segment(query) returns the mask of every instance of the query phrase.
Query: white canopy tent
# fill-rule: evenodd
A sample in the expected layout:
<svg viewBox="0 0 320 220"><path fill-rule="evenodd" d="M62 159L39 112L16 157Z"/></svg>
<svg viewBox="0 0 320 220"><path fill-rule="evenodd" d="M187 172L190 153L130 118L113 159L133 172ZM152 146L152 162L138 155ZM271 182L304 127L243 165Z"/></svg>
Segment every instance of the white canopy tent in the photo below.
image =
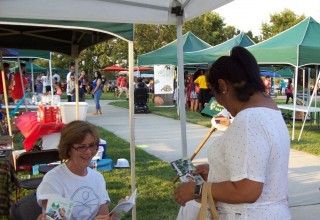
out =
<svg viewBox="0 0 320 220"><path fill-rule="evenodd" d="M0 3L0 25L2 20L18 18L23 19L32 19L34 23L38 21L43 21L40 25L45 26L45 20L52 20L65 22L74 21L109 22L120 23L152 24L177 25L177 39L178 45L177 49L178 63L178 82L179 102L181 106L185 106L184 93L184 76L182 38L182 24L187 21L213 10L234 0L201 0L201 4L196 0L101 0L8 0L2 0ZM129 107L130 128L131 168L132 192L135 188L135 143L133 96L133 86L130 86L129 92L130 96ZM181 136L182 156L187 156L186 125L185 108L180 108ZM134 66L133 57L133 41L128 41L129 49L129 85L133 85L133 72ZM135 219L135 213L132 218Z"/></svg>

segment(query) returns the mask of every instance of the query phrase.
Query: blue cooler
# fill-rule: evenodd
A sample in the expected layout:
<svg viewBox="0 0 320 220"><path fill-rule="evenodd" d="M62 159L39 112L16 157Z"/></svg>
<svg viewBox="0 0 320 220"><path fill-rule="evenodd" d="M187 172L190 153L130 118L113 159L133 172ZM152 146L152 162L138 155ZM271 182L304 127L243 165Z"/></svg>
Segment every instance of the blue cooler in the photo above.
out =
<svg viewBox="0 0 320 220"><path fill-rule="evenodd" d="M114 167L113 162L113 160L109 158L105 158L107 159L96 160L92 160L89 166L89 167L93 168L93 164L96 163L97 167L97 170L100 171L112 171Z"/></svg>
<svg viewBox="0 0 320 220"><path fill-rule="evenodd" d="M99 146L101 146L105 149L104 150L102 154L102 159L105 159L106 157L107 144L105 140L101 139L100 138Z"/></svg>

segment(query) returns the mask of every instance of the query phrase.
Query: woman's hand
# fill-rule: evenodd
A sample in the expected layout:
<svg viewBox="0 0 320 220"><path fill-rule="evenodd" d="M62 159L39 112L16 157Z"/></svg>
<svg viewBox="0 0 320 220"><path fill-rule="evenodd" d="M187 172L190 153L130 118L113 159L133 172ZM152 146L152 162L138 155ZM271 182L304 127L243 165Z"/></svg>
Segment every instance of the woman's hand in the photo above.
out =
<svg viewBox="0 0 320 220"><path fill-rule="evenodd" d="M174 190L174 198L176 202L182 206L184 206L186 203L187 202L194 199L194 192L196 184L195 182L186 182L188 183L183 183L178 187Z"/></svg>
<svg viewBox="0 0 320 220"><path fill-rule="evenodd" d="M115 213L112 214L110 215L111 214L107 215L99 215L94 218L94 220L115 220L116 218Z"/></svg>
<svg viewBox="0 0 320 220"><path fill-rule="evenodd" d="M200 174L201 176L204 180L205 181L207 181L207 179L209 171L209 164L201 164L196 166L196 170L192 172L194 173L192 174Z"/></svg>
<svg viewBox="0 0 320 220"><path fill-rule="evenodd" d="M46 213L43 213L39 215L37 219L38 220L46 220Z"/></svg>

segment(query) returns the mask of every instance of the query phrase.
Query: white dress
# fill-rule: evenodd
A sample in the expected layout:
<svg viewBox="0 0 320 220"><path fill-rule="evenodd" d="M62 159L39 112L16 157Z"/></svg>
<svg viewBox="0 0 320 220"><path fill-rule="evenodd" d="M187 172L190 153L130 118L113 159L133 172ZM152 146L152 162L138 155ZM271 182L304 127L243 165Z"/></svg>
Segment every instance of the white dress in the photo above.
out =
<svg viewBox="0 0 320 220"><path fill-rule="evenodd" d="M288 206L287 190L288 176L288 166L290 146L290 139L288 131L280 111L260 107L246 109L238 113L230 126L222 136L218 137L208 151L208 161L210 166L208 180L209 182L238 181L246 178L255 181L264 183L262 194L254 204L229 204L218 202L217 207L221 220L231 220L235 219L240 220L244 219L249 220L256 220L273 219L286 220L291 218Z"/></svg>
<svg viewBox="0 0 320 220"><path fill-rule="evenodd" d="M47 200L49 194L57 194L69 199L74 202L74 207L72 211L71 219L77 219L81 220L86 219L94 219L98 212L100 205L111 202L106 189L106 185L105 181L103 177L99 172L95 171L90 168L87 168L88 172L86 176L80 176L76 175L70 171L67 167L65 163L63 163L50 171L44 176L43 180L37 189L37 199L39 204L41 204L41 200Z"/></svg>

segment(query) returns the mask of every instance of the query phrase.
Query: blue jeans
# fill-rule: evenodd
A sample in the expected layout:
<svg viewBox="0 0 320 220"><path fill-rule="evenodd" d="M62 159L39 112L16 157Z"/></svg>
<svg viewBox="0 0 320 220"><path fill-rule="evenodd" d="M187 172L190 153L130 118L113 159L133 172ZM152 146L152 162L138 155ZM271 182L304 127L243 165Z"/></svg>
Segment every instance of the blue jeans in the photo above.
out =
<svg viewBox="0 0 320 220"><path fill-rule="evenodd" d="M94 93L94 101L96 106L96 110L101 110L101 106L100 106L99 102L102 92L102 90L100 89L98 90Z"/></svg>

